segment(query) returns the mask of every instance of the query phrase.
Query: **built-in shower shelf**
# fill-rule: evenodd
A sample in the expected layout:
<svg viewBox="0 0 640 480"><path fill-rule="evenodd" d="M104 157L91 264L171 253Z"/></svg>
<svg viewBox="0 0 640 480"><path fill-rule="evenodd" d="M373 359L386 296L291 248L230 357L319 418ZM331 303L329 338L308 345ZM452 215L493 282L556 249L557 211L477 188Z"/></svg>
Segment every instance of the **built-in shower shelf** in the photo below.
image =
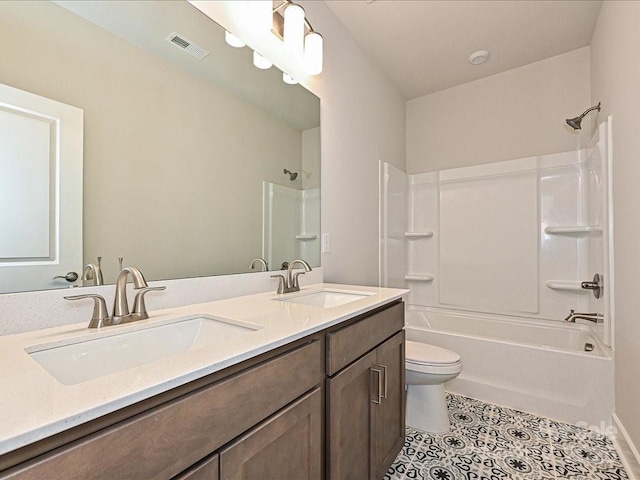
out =
<svg viewBox="0 0 640 480"><path fill-rule="evenodd" d="M545 227L544 231L546 234L563 235L578 235L592 233L602 233L602 226L584 225L580 226L576 225L571 226L549 226Z"/></svg>
<svg viewBox="0 0 640 480"><path fill-rule="evenodd" d="M319 237L316 235L308 235L304 234L302 235L296 235L296 239L302 241L309 241L317 239Z"/></svg>
<svg viewBox="0 0 640 480"><path fill-rule="evenodd" d="M405 237L409 239L428 238L433 237L434 233L433 231L417 231L415 232L407 232L405 233Z"/></svg>
<svg viewBox="0 0 640 480"><path fill-rule="evenodd" d="M549 288L555 290L577 291L587 293L590 291L581 288L581 281L567 281L553 280L549 280L544 284Z"/></svg>
<svg viewBox="0 0 640 480"><path fill-rule="evenodd" d="M420 282L432 282L435 278L435 276L430 274L412 274L404 276L405 280L409 281Z"/></svg>

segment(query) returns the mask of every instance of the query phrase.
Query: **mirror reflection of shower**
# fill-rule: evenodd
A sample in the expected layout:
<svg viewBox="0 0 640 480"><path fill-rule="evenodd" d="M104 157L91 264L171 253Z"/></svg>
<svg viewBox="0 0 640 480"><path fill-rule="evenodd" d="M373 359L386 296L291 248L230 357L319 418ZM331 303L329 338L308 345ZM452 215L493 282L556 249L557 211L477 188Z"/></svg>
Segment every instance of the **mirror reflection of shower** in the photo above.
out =
<svg viewBox="0 0 640 480"><path fill-rule="evenodd" d="M313 267L320 265L320 216L319 212L320 198L320 188L299 189L293 184L286 186L264 181L263 186L263 230L262 257L268 264L271 270L286 269L291 259L298 258L304 259ZM312 250L317 248L317 253Z"/></svg>
<svg viewBox="0 0 640 480"><path fill-rule="evenodd" d="M284 171L283 169L284 174L288 174L290 177L290 181L293 181L297 179L298 173L297 172L293 172L285 168Z"/></svg>

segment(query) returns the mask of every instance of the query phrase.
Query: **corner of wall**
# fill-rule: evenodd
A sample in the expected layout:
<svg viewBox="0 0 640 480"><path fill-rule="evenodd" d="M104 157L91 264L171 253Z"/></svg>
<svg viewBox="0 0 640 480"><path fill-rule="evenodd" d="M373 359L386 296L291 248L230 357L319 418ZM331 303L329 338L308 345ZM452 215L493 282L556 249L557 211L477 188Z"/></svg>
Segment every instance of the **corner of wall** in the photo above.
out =
<svg viewBox="0 0 640 480"><path fill-rule="evenodd" d="M636 480L640 479L640 453L630 438L626 430L617 415L615 413L612 417L617 433L612 439L618 453L619 454L625 470L629 476L630 480Z"/></svg>

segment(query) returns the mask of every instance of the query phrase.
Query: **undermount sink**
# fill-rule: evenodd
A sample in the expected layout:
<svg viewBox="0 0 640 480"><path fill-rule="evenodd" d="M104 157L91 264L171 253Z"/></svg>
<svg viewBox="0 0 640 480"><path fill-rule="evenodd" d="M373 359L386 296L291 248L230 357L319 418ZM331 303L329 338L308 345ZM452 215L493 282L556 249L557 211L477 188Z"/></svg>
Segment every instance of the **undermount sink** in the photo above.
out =
<svg viewBox="0 0 640 480"><path fill-rule="evenodd" d="M355 292L332 290L324 290L302 295L277 300L289 303L301 304L325 308L330 308L340 306L346 304L365 298L375 294L370 292Z"/></svg>
<svg viewBox="0 0 640 480"><path fill-rule="evenodd" d="M61 346L38 345L27 348L27 353L49 373L61 383L68 386L163 359L183 352L225 343L237 337L261 329L262 325L240 324L206 315L199 315L156 326L146 326L140 329L106 336L96 339L87 339Z"/></svg>

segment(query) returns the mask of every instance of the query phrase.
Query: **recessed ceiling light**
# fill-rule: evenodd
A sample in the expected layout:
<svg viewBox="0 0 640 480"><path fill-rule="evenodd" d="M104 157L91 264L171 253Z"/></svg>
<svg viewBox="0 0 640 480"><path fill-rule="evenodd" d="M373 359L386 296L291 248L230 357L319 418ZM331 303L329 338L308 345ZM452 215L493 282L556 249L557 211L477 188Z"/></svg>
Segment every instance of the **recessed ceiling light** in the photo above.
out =
<svg viewBox="0 0 640 480"><path fill-rule="evenodd" d="M475 52L469 56L468 60L471 64L476 65L478 65L484 62L489 58L490 54L488 51L484 50L480 51Z"/></svg>

